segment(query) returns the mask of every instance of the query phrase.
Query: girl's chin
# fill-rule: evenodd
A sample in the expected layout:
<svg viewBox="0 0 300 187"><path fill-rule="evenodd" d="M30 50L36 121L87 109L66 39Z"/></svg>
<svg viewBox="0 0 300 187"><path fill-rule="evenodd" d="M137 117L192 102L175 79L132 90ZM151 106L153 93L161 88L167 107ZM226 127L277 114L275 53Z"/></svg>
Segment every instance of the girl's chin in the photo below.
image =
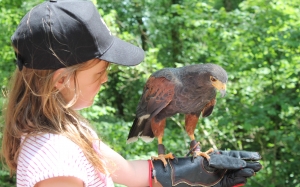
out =
<svg viewBox="0 0 300 187"><path fill-rule="evenodd" d="M71 108L74 110L79 110L84 109L89 107L94 103L92 102L88 103L87 103L80 105L76 106L76 105Z"/></svg>

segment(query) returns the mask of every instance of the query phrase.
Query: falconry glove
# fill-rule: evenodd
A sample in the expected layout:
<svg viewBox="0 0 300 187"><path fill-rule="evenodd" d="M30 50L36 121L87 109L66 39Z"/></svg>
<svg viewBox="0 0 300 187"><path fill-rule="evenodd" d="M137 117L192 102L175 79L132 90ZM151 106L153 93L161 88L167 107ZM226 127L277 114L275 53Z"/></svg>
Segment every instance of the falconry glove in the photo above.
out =
<svg viewBox="0 0 300 187"><path fill-rule="evenodd" d="M152 160L153 165L152 176L157 182L153 182L154 186L173 187L171 186L180 187L196 186L199 187L236 187L245 185L248 178L252 176L262 168L261 164L258 162L261 158L258 152L238 151L215 151L210 154L209 161L203 157L185 157L174 159L167 159L167 163L166 168L160 160Z"/></svg>

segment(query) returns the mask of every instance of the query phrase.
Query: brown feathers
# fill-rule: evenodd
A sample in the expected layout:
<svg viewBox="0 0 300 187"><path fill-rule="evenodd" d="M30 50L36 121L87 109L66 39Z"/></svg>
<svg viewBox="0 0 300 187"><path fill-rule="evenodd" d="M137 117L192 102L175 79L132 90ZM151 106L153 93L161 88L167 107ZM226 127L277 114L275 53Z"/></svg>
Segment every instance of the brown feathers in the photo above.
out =
<svg viewBox="0 0 300 187"><path fill-rule="evenodd" d="M127 142L129 143L137 140L139 137L146 141L150 141L155 137L162 137L165 125L165 119L178 113L185 114L186 116L186 130L192 135L201 112L203 117L209 116L212 112L216 102L216 91L220 90L224 95L227 81L227 72L221 67L214 64L198 64L177 68L168 68L162 69L152 74L147 81L144 88L142 96L137 107L136 117L130 131Z"/></svg>

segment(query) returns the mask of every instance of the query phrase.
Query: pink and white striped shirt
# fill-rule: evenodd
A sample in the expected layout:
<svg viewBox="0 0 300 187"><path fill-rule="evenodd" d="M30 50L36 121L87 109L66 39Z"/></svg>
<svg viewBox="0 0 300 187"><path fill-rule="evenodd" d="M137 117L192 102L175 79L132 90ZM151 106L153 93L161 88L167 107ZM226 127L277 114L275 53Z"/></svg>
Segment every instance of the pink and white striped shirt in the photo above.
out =
<svg viewBox="0 0 300 187"><path fill-rule="evenodd" d="M88 161L82 151L81 148L65 136L52 134L44 134L42 135L32 136L22 140L23 145L19 154L17 169L17 187L33 187L36 183L49 178L61 176L70 176L80 178L84 183L85 187L113 187L114 185L112 180L110 177L100 173L97 173L93 166Z"/></svg>

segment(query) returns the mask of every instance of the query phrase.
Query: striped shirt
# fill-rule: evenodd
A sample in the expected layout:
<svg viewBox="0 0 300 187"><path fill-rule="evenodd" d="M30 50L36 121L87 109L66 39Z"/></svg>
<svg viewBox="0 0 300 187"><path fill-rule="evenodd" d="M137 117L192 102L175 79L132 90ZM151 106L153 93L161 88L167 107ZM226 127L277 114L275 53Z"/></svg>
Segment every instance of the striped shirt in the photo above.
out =
<svg viewBox="0 0 300 187"><path fill-rule="evenodd" d="M66 176L77 177L83 181L85 187L113 187L114 185L111 178L101 173L97 172L87 159L79 146L66 137L61 135L49 134L44 134L42 135L32 136L22 140L23 144L19 154L17 166L17 187L33 187L37 183L43 180L55 177Z"/></svg>

